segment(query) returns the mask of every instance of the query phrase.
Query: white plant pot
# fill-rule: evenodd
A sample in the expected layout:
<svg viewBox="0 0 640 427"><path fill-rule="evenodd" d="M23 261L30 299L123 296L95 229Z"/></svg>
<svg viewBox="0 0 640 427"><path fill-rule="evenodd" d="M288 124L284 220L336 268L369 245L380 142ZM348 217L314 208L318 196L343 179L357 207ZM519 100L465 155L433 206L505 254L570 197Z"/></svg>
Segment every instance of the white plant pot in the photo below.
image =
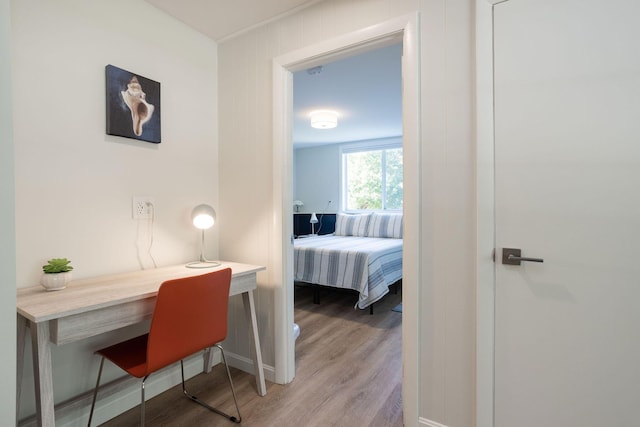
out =
<svg viewBox="0 0 640 427"><path fill-rule="evenodd" d="M43 274L41 278L41 284L47 291L51 291L60 290L65 288L67 283L71 280L72 276L72 272L68 272Z"/></svg>

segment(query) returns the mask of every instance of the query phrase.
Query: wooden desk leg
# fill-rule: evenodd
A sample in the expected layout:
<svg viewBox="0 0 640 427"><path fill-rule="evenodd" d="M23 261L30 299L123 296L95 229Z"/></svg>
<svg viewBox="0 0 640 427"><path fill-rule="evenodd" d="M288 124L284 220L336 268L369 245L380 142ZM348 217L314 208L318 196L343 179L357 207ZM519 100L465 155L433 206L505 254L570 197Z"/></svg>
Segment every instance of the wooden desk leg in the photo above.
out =
<svg viewBox="0 0 640 427"><path fill-rule="evenodd" d="M251 347L255 372L258 394L262 396L266 395L266 387L263 368L260 344L255 307L253 293L253 291L249 291L242 294L246 320L249 326L252 345Z"/></svg>
<svg viewBox="0 0 640 427"><path fill-rule="evenodd" d="M51 346L48 322L36 323L30 322L32 345L34 378L36 401L37 417L38 425L44 427L55 427L55 415L53 393L51 351Z"/></svg>
<svg viewBox="0 0 640 427"><path fill-rule="evenodd" d="M21 315L17 314L17 334L16 338L17 342L16 351L16 360L17 364L16 369L16 426L20 411L20 401L21 395L24 364L24 357L26 341L27 327L27 319L23 318Z"/></svg>

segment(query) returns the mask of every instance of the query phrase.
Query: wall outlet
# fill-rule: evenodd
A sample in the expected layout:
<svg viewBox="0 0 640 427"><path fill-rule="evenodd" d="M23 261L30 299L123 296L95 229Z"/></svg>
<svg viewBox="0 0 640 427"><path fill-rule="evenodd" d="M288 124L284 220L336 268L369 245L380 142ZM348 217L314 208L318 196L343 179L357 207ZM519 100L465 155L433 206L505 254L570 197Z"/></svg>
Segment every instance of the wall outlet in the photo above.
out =
<svg viewBox="0 0 640 427"><path fill-rule="evenodd" d="M133 196L132 201L132 219L151 219L153 216L154 203L152 198L149 196Z"/></svg>

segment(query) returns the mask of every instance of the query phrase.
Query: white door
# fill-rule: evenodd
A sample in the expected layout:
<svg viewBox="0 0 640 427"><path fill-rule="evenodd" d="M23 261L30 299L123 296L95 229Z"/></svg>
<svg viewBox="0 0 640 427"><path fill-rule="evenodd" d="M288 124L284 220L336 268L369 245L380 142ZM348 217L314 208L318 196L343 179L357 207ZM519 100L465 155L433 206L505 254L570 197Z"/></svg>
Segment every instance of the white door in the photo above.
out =
<svg viewBox="0 0 640 427"><path fill-rule="evenodd" d="M640 426L640 0L509 0L494 7L496 268L495 357L495 427L623 427ZM523 257L543 258L544 262L522 262L520 266L501 264L502 248L521 248Z"/></svg>

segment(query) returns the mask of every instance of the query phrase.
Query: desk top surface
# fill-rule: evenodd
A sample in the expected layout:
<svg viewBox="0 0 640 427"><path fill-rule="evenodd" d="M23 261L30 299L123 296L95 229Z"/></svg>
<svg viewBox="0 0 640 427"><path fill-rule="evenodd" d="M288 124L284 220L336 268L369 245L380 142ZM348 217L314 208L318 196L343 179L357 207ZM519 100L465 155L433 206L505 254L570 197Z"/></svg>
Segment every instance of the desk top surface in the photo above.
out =
<svg viewBox="0 0 640 427"><path fill-rule="evenodd" d="M22 288L17 289L17 312L24 317L34 322L41 322L70 315L103 308L152 297L156 295L160 285L164 281L178 278L195 276L230 267L232 271L232 280L230 296L250 290L245 287L233 285L240 282L235 279L250 275L265 269L265 267L238 263L221 261L221 266L210 268L188 268L183 264L173 266L79 279L70 281L65 289L57 291L47 291L41 286Z"/></svg>

